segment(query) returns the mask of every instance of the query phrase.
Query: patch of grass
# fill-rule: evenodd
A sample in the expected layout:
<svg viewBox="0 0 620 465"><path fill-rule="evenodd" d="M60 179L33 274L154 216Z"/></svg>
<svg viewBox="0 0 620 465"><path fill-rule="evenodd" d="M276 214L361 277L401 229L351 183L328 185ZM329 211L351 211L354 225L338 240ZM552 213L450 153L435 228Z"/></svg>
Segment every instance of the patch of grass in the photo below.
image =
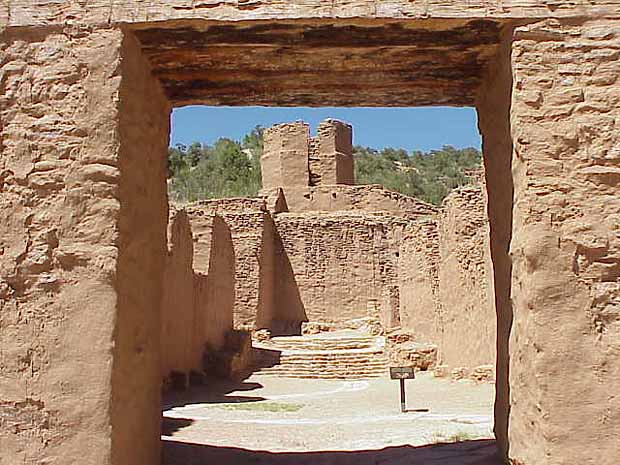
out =
<svg viewBox="0 0 620 465"><path fill-rule="evenodd" d="M441 433L434 433L431 439L432 443L452 443L469 441L479 439L479 436L465 431L456 431L458 432L448 435Z"/></svg>
<svg viewBox="0 0 620 465"><path fill-rule="evenodd" d="M233 411L253 411L277 413L282 412L296 412L303 408L302 404L285 403L277 402L246 402L244 403L238 403L217 405L217 408Z"/></svg>

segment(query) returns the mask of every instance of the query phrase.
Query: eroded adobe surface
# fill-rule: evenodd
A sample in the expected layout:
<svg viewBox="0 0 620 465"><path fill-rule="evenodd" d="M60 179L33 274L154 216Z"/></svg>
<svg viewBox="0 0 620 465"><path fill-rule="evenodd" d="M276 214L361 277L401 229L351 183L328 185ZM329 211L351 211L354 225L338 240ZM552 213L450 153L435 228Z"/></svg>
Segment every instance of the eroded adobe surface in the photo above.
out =
<svg viewBox="0 0 620 465"><path fill-rule="evenodd" d="M180 89L180 101L285 104L347 104L474 103L478 109L485 154L498 333L496 431L500 446L517 465L592 463L616 465L620 422L617 392L620 384L617 325L617 197L618 46L620 9L616 0L533 1L302 1L144 1L40 2L9 0L0 4L0 204L0 303L2 307L0 385L2 461L154 465L158 461L159 383L158 305L166 252L165 158L172 89ZM397 61L399 46L385 36L381 46L349 47L352 65L387 66L385 75L353 76L354 93L341 83L343 58L339 43L304 51L304 31L316 36L323 27L356 40L366 32L409 30L434 31L468 26L480 22L498 25L495 44L468 44L471 53L457 54L458 41L444 51L464 74L441 78L446 63L437 53L448 45L441 35L428 34L433 51L421 70L400 66L408 61L422 60L423 52ZM195 73L167 73L166 93L151 72L164 52L182 68L196 58L196 51L177 42L167 50L156 48L162 36L226 26L234 38L243 27L256 31L261 22L271 43L248 45L231 61L207 56L225 72L209 74L196 90L182 83L202 79ZM251 93L227 86L225 75L269 77L270 66L279 73L271 82L278 93L254 83ZM281 25L297 40L275 62L263 61L275 48L273 34ZM314 93L301 72L305 62L323 66L314 79L332 85L333 92ZM256 63L244 61L255 53L263 70L255 72ZM401 44L406 53L415 50L415 43ZM141 43L132 34L139 29L145 30ZM424 76L431 76L442 85L430 86Z"/></svg>
<svg viewBox="0 0 620 465"><path fill-rule="evenodd" d="M618 438L609 433L620 426L620 397L613 395L620 381L620 303L617 292L620 281L620 245L618 223L620 208L618 184L620 93L620 24L616 21L596 19L571 23L546 22L516 29L512 56L515 90L512 98L515 186L514 231L512 240L514 323L510 338L512 360L510 378L512 408L509 432L514 457L523 463L533 462L546 453L550 464L570 460L587 463L595 460L588 454L589 444L597 444L599 461L610 464L617 460ZM547 436L550 440L525 447L526 437ZM593 420L584 422L584 414Z"/></svg>
<svg viewBox="0 0 620 465"><path fill-rule="evenodd" d="M265 130L264 154L261 160L264 190L262 199L223 199L198 202L186 207L191 223L197 225L216 212L230 228L235 251L236 292L234 310L234 325L239 328L270 331L272 335L299 334L302 323L309 322L318 327L346 327L353 320L371 319L380 322L384 330L402 329L413 333L416 342L438 344L440 362L452 368L469 368L492 364L495 359L495 313L486 210L486 193L483 184L455 190L440 208L376 185L360 186L345 184L354 182L351 138L352 128L344 122L328 120L319 125L318 138L309 137L309 126L303 122L281 124ZM195 256L207 257L214 246L197 228L194 233Z"/></svg>
<svg viewBox="0 0 620 465"><path fill-rule="evenodd" d="M88 32L48 30L11 30L3 32L0 50L0 148L0 210L1 214L0 293L1 332L0 399L3 411L0 435L2 464L54 461L58 463L122 463L124 456L135 459L134 463L156 463L159 456L159 314L166 239L167 204L165 151L169 125L169 104L148 70L135 39L114 28Z"/></svg>
<svg viewBox="0 0 620 465"><path fill-rule="evenodd" d="M171 209L168 236L169 242L164 274L161 319L161 371L166 387L179 387L188 385L190 375L203 373L206 358L224 349L227 337L233 329L233 308L235 301L235 273L234 252L230 229L218 215L206 214L190 219L186 211ZM195 238L198 243L194 245Z"/></svg>

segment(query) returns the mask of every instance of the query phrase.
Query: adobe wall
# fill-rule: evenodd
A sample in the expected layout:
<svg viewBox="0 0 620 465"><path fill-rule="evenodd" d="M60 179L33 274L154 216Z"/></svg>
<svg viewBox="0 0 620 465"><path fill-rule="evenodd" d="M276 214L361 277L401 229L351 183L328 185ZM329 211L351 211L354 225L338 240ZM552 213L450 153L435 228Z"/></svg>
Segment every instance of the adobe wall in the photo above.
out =
<svg viewBox="0 0 620 465"><path fill-rule="evenodd" d="M380 317L385 323L391 322L398 311L398 303L393 301L394 308L390 307L390 293L397 289L396 272L397 254L402 231L408 222L404 219L387 215L375 215L358 212L347 212L329 213L315 212L311 213L282 213L275 216L274 222L292 270L291 283L297 290L307 319L311 321L335 322L368 316Z"/></svg>
<svg viewBox="0 0 620 465"><path fill-rule="evenodd" d="M514 85L511 108L514 186L514 223L510 251L513 262L512 297L514 308L514 319L510 340L510 413L508 433L510 456L516 463L552 465L567 463L616 464L618 459L620 419L620 359L620 241L618 234L620 211L619 169L620 147L620 21L594 19L569 21L546 21L516 28L511 57Z"/></svg>
<svg viewBox="0 0 620 465"><path fill-rule="evenodd" d="M121 62L122 82L118 96L119 108L117 131L120 142L118 165L120 171L118 195L120 206L116 242L118 249L115 284L117 294L113 354L111 426L112 432L112 464L137 465L156 463L159 457L161 422L160 407L160 309L162 297L161 285L165 262L167 238L166 229L168 218L167 185L167 152L170 128L170 107L159 84L154 78L135 38L130 35L124 35ZM92 146L92 156L99 165L96 170L98 179L107 179L111 160L101 159L99 146ZM90 50L95 57L102 54L99 48Z"/></svg>
<svg viewBox="0 0 620 465"><path fill-rule="evenodd" d="M310 186L343 184L348 185L354 184L354 170L352 150L352 127L347 123L333 119L327 119L318 124L316 137L311 137L309 125L302 121L274 125L263 132L263 153L261 157L262 191L266 193L281 188L287 196L289 190L299 189L303 191Z"/></svg>
<svg viewBox="0 0 620 465"><path fill-rule="evenodd" d="M297 187L285 189L285 195L288 211L296 212L329 211L338 211L383 212L412 219L434 215L439 210L434 206L413 197L407 196L387 189L380 185L322 185L320 186L299 188ZM266 192L265 195L275 195L271 192Z"/></svg>
<svg viewBox="0 0 620 465"><path fill-rule="evenodd" d="M485 185L472 184L453 190L444 201L438 218L439 278L439 300L443 317L441 338L435 340L439 345L442 362L452 368L463 367L471 369L483 365L494 365L496 358L496 321L493 282L489 243L489 229Z"/></svg>
<svg viewBox="0 0 620 465"><path fill-rule="evenodd" d="M169 107L158 85L153 81L133 39L114 29L95 30L60 29L52 31L4 31L1 44L0 117L1 181L0 186L0 310L3 322L0 337L2 360L0 364L1 463L101 463L151 465L159 460L159 303L166 242L167 209L165 183Z"/></svg>
<svg viewBox="0 0 620 465"><path fill-rule="evenodd" d="M309 162L309 126L301 121L272 126L263 131L263 152L261 158L262 187L266 190L287 186L308 186L310 181Z"/></svg>
<svg viewBox="0 0 620 465"><path fill-rule="evenodd" d="M216 352L224 347L227 335L232 331L236 290L235 256L234 245L230 228L219 215L214 215L212 226L212 244L207 276L201 273L194 274L195 296L194 305L197 315L204 320L198 323L203 327L203 339L199 341L202 349L206 347L207 351Z"/></svg>
<svg viewBox="0 0 620 465"><path fill-rule="evenodd" d="M119 76L122 34L115 30L98 31L80 37L59 32L33 35L25 31L4 32L0 49L0 147L2 151L0 185L0 310L2 316L0 382L2 464L43 462L49 457L61 457L64 464L110 463L112 349L117 309L116 272L119 202L117 198L120 171L118 164L120 142L115 131L119 108L110 97L118 95L121 83L118 78L107 80L106 76ZM81 68L89 73L85 81L77 71ZM34 88L39 99L28 98ZM101 53L93 54L92 48L101 47Z"/></svg>
<svg viewBox="0 0 620 465"><path fill-rule="evenodd" d="M501 47L488 69L485 84L480 93L477 105L478 123L482 141L485 180L488 202L487 206L489 222L490 253L493 265L493 277L497 327L494 420L494 429L501 455L508 457L508 421L511 400L509 381L510 357L509 338L512 330L513 314L513 305L511 293L512 271L512 260L510 256L510 247L513 231L513 211L514 193L512 165L514 156L511 129L511 101L513 90L513 81L511 59L513 29L506 29L503 34Z"/></svg>
<svg viewBox="0 0 620 465"><path fill-rule="evenodd" d="M403 0L391 0L377 3L367 0L326 4L321 0L310 0L302 2L283 2L279 0L264 1L252 8L230 1L194 6L182 0L176 1L118 0L111 10L109 3L103 0L94 0L87 9L78 4L61 5L56 3L47 3L36 6L26 0L13 0L10 4L11 10L9 15L8 4L0 8L0 27L8 26L15 27L77 23L93 25L141 23L183 19L231 21L333 18L363 18L368 19L471 18L514 19L533 18L566 18L582 16L616 18L620 17L615 0L601 0L594 3L588 0L575 0L571 2L542 2L534 0L507 0L491 3L487 0L470 0L466 4L456 1L434 2L425 5Z"/></svg>
<svg viewBox="0 0 620 465"><path fill-rule="evenodd" d="M193 263L193 246L192 231L187 214L182 210L177 211L171 210L168 231L168 250L163 281L163 293L161 311L161 357L162 377L166 378L172 371L184 373L199 369L202 355L200 349L196 357L194 343L194 328L198 326L196 320L197 316L194 304L195 290Z"/></svg>
<svg viewBox="0 0 620 465"><path fill-rule="evenodd" d="M195 271L206 272L212 251L211 234L200 224L217 212L231 232L235 262L235 280L234 327L253 326L257 315L269 312L273 299L273 267L269 262L271 253L268 248L272 239L266 237L265 223L268 215L264 201L260 199L219 199L196 202L186 208L195 232L195 252L196 258Z"/></svg>
<svg viewBox="0 0 620 465"><path fill-rule="evenodd" d="M165 37L179 37L169 31L190 19L201 28L204 24L249 27L243 20L262 21L280 27L286 19L300 27L340 22L340 35L322 34L311 46L324 46L313 55L320 63L341 65L326 49L340 49L339 39L355 28L341 20L376 26L371 32L396 29L396 39L409 39L409 50L420 37L458 38L439 53L448 60L444 78L424 88L427 65L409 69L417 79L399 69L373 88L349 85L368 64L382 62L373 53L348 75L333 67L306 75L306 81L282 74L279 87L215 86L220 94L174 72L166 75L163 67L156 73L166 83L170 103L471 104L477 94L489 192L491 247L498 314L497 440L515 464L616 463L620 411L618 359L618 186L616 165L618 141L618 18L617 0L414 2L244 2L209 3L143 1L33 2L16 0L0 5L0 145L2 150L0 227L3 253L0 257L3 364L0 364L0 405L11 428L2 428L2 460L15 462L154 464L159 461L158 328L153 328L165 253L165 150L169 106L139 52L116 26L150 28L154 48ZM520 22L514 37L505 29L504 42L480 89L481 62L491 57L492 47L482 47L484 53L462 53L459 40ZM265 86L252 74L244 82ZM375 44L372 34L360 48ZM239 73L220 73L236 81ZM352 53L351 40L341 53ZM411 87L396 78L405 74ZM308 90L308 76L318 87ZM473 56L474 62L453 60Z"/></svg>
<svg viewBox="0 0 620 465"><path fill-rule="evenodd" d="M439 239L437 220L434 218L410 223L404 231L398 254L398 281L400 297L399 311L401 324L403 328L411 331L419 342L439 344L442 340L442 336L444 327L441 301L439 295L439 264L440 260Z"/></svg>
<svg viewBox="0 0 620 465"><path fill-rule="evenodd" d="M168 235L168 251L163 281L163 290L161 323L162 375L164 379L173 373L187 375L193 372L200 373L204 371L203 359L206 352L216 352L223 347L227 335L232 329L232 325L235 287L234 254L230 230L218 215L206 215L191 225L187 211L182 210L171 210ZM209 248L207 261L201 265L207 268L201 272L195 270L194 261L196 255L200 256L204 253L199 246L194 249L194 236L192 232L192 225L198 230L196 239L204 240L208 237Z"/></svg>
<svg viewBox="0 0 620 465"><path fill-rule="evenodd" d="M317 135L309 139L309 161L308 165L310 178L309 186L324 185L345 184L350 185L354 184L354 171L352 149L352 127L347 123L333 119L328 119L321 122L317 128Z"/></svg>

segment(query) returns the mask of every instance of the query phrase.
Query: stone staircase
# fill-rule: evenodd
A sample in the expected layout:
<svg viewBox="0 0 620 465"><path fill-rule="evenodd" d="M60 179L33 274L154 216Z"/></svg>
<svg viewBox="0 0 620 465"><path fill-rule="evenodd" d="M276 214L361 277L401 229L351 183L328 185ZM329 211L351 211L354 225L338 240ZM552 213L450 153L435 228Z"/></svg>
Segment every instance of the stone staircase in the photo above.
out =
<svg viewBox="0 0 620 465"><path fill-rule="evenodd" d="M264 341L253 341L255 373L272 376L294 378L335 379L360 379L386 376L388 372L388 358L385 350L385 339L381 336L372 336L355 330L338 330L311 335L274 337Z"/></svg>

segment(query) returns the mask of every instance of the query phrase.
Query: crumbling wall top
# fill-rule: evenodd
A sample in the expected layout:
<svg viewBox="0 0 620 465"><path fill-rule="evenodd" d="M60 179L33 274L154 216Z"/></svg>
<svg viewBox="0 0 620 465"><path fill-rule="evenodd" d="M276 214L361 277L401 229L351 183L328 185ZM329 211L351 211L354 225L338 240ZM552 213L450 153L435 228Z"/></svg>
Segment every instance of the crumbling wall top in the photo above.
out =
<svg viewBox="0 0 620 465"><path fill-rule="evenodd" d="M267 210L266 201L262 198L222 198L220 199L211 199L198 201L188 205L184 208L188 211L192 212L201 211L207 214L229 213L256 212L262 212Z"/></svg>

